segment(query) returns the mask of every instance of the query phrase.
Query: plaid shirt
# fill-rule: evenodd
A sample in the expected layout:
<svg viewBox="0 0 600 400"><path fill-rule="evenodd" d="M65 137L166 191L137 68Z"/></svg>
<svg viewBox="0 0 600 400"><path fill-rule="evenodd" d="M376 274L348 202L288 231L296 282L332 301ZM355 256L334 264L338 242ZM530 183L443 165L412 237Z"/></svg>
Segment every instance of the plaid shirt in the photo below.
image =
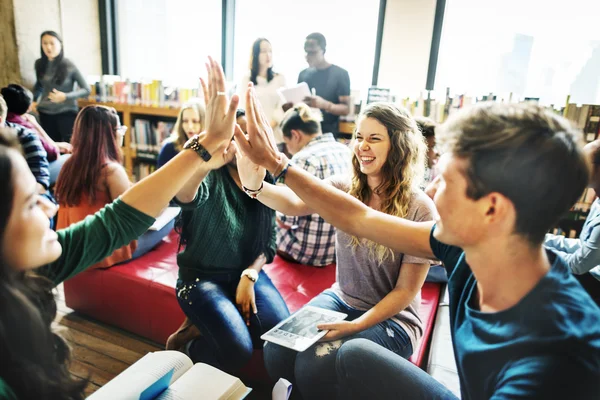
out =
<svg viewBox="0 0 600 400"><path fill-rule="evenodd" d="M299 263L316 266L324 266L335 262L335 228L326 222L317 214L299 217L287 216L277 212L278 218L280 222L277 234L278 251L284 252ZM293 156L291 160L295 165L307 171L320 179L324 179L334 175L350 175L352 170L351 160L352 154L348 147L336 141L331 133L326 133L313 139L300 151Z"/></svg>

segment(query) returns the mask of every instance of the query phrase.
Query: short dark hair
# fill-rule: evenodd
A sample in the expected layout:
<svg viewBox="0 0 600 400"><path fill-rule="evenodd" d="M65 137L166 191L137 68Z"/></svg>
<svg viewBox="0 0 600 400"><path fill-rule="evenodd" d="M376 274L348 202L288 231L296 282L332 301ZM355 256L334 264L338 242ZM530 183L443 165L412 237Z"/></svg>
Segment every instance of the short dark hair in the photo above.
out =
<svg viewBox="0 0 600 400"><path fill-rule="evenodd" d="M320 33L316 32L309 34L306 38L306 40L315 40L319 46L319 48L320 46L325 53L326 50L326 39L324 35Z"/></svg>
<svg viewBox="0 0 600 400"><path fill-rule="evenodd" d="M479 104L452 115L438 130L437 141L440 148L468 161L468 167L464 173L467 181L466 195L472 199L477 200L493 192L498 192L510 199L516 209L516 220L515 233L520 234L535 246L542 243L546 233L577 200L589 182L590 168L582 149L583 135L565 119L538 106L525 104L502 104L489 102Z"/></svg>
<svg viewBox="0 0 600 400"><path fill-rule="evenodd" d="M435 130L438 124L429 118L423 117L414 117L418 127L424 138L435 137Z"/></svg>
<svg viewBox="0 0 600 400"><path fill-rule="evenodd" d="M237 119L246 115L246 113L244 109L240 108L239 107L236 111L236 119Z"/></svg>
<svg viewBox="0 0 600 400"><path fill-rule="evenodd" d="M20 115L25 114L28 110L33 100L33 96L31 91L20 85L16 84L9 84L8 86L1 89L1 93L7 105L7 110L15 114Z"/></svg>

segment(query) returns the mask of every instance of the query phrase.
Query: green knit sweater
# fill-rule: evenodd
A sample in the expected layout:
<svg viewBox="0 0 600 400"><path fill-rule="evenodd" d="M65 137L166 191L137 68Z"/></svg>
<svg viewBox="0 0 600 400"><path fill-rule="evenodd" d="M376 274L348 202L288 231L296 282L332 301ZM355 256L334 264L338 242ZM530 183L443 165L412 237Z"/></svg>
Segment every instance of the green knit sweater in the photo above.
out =
<svg viewBox="0 0 600 400"><path fill-rule="evenodd" d="M267 208L258 201L247 196L236 184L225 166L212 172L204 179L194 200L186 204L178 203L182 208L185 222L183 235L187 238L186 247L177 257L180 280L189 281L207 274L232 273L237 274L251 265L262 252L267 259L267 263L272 262L276 249L275 213ZM260 215L269 217L261 220Z"/></svg>

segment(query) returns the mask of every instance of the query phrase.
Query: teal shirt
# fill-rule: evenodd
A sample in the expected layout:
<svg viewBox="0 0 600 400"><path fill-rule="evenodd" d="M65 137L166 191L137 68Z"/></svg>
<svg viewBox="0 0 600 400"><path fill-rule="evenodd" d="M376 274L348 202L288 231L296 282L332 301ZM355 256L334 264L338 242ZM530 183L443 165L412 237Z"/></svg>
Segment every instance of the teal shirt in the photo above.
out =
<svg viewBox="0 0 600 400"><path fill-rule="evenodd" d="M462 249L441 243L433 235L435 225L431 232L430 243L433 252L445 265L449 278L448 287L450 298L450 323L456 362L460 381L462 399L600 399L600 310L571 274L564 260L551 251L546 251L552 264L549 271L521 301L511 308L495 313L482 313L474 296L477 282L465 259Z"/></svg>
<svg viewBox="0 0 600 400"><path fill-rule="evenodd" d="M259 254L255 254L255 248L260 248L267 259L267 263L272 261L276 250L275 213L258 201L247 196L236 184L225 166L209 173L201 184L195 199L191 203L185 204L178 203L183 209L183 218L189 218L187 235L188 239L185 249L178 254L179 277L184 281L190 281L201 275L225 273L237 274L251 265ZM261 209L266 209L270 216L270 236L261 243L257 243L257 229L260 222L257 217Z"/></svg>
<svg viewBox="0 0 600 400"><path fill-rule="evenodd" d="M62 247L62 253L59 259L37 271L41 275L45 275L57 285L63 281L70 278L108 256L115 250L137 238L147 230L155 222L153 218L117 199L103 209L79 222L57 232L58 240ZM0 399L17 399L14 393L0 376Z"/></svg>

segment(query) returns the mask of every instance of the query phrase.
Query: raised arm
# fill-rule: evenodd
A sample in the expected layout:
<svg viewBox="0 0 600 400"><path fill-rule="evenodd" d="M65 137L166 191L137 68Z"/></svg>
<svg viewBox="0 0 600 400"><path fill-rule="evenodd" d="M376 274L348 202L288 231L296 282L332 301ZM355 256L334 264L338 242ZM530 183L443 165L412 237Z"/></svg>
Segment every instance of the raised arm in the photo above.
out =
<svg viewBox="0 0 600 400"><path fill-rule="evenodd" d="M260 109L253 88L248 91L246 112L248 121L248 137L236 130L235 138L243 153L255 163L264 167L275 175L280 174L287 166L288 170L285 176L285 183L291 189L313 210L329 223L349 234L369 239L402 253L429 258L434 258L429 240L433 222L414 222L375 211L351 196L333 187L300 169L289 165L287 158L277 150L270 127Z"/></svg>
<svg viewBox="0 0 600 400"><path fill-rule="evenodd" d="M314 213L312 209L290 189L284 186L278 185L273 185L263 181L266 172L264 168L255 164L238 149L236 153L237 167L241 182L244 187L253 190L258 190L262 184L263 189L256 199L268 207L289 216L299 216L308 215ZM236 126L236 131L240 130L241 134L240 126Z"/></svg>

